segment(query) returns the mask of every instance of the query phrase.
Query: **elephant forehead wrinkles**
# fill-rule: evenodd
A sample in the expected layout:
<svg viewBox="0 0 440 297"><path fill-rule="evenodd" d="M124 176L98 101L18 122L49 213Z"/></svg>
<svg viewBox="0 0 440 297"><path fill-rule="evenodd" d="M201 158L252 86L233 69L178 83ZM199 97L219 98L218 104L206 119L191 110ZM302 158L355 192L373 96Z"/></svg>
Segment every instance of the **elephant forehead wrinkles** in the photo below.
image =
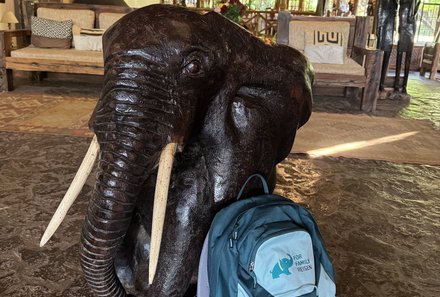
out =
<svg viewBox="0 0 440 297"><path fill-rule="evenodd" d="M156 66L163 67L165 66L165 64L161 62L160 58L156 55L152 55L151 52L149 52L144 49L129 49L123 54L131 58L138 57L144 60L149 62L149 64L155 64Z"/></svg>
<svg viewBox="0 0 440 297"><path fill-rule="evenodd" d="M186 40L191 36L192 32L192 31L188 23L180 21L176 19L171 19L170 24L173 29L170 33L172 34L171 36L176 38L178 40Z"/></svg>
<svg viewBox="0 0 440 297"><path fill-rule="evenodd" d="M158 49L151 47L145 47L145 48L133 50L122 50L118 52L105 54L105 66L111 68L115 67L122 68L141 69L146 67L154 71L163 72L167 64L163 60L163 56L157 55Z"/></svg>

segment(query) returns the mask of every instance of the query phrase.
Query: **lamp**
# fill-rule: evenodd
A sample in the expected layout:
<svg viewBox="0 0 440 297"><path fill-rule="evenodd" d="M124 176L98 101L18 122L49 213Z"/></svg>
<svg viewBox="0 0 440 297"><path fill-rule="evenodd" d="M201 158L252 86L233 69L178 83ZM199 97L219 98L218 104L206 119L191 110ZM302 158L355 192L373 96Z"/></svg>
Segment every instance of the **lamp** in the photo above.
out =
<svg viewBox="0 0 440 297"><path fill-rule="evenodd" d="M19 22L18 21L14 14L10 11L4 13L0 22L3 23L8 23L8 29L11 30L11 24L15 24Z"/></svg>

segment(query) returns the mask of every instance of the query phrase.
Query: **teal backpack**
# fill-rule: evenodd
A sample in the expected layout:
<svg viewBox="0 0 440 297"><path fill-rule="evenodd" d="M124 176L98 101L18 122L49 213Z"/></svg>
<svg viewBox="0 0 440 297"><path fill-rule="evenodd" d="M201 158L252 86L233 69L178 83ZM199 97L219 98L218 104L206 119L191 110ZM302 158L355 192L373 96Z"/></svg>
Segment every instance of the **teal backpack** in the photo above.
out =
<svg viewBox="0 0 440 297"><path fill-rule="evenodd" d="M237 197L239 199L247 183L255 176L259 177L262 181L265 194L237 201L222 210L215 216L203 247L199 265L197 292L197 297L266 297L270 296L279 297L334 297L336 293L334 270L315 221L309 211L288 199L274 194L269 194L267 183L261 175L255 174L248 178Z"/></svg>

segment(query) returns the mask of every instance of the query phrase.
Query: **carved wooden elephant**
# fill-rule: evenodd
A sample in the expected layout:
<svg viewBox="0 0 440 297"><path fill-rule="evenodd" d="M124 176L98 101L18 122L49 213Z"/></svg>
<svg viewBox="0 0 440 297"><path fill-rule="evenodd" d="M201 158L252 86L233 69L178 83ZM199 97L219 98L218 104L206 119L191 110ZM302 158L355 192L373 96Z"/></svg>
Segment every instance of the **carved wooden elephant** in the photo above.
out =
<svg viewBox="0 0 440 297"><path fill-rule="evenodd" d="M100 99L90 121L90 127L95 132L100 151L96 182L81 236L81 263L87 281L97 296L124 296L128 294L159 297L183 296L196 269L203 241L215 213L233 200L247 177L256 172L274 181L276 165L290 153L297 129L307 121L311 113L313 73L309 64L302 54L290 47L266 45L247 31L214 12L203 15L178 6L152 5L134 11L117 22L104 35L105 80ZM151 284L148 280L151 244L156 238L150 239L151 223L161 220L153 216L153 199L160 156L165 146L171 151L177 150L174 163L166 165L170 168L168 197L160 247L157 269ZM259 190L256 183L246 191ZM159 183L158 187L168 189L168 184Z"/></svg>

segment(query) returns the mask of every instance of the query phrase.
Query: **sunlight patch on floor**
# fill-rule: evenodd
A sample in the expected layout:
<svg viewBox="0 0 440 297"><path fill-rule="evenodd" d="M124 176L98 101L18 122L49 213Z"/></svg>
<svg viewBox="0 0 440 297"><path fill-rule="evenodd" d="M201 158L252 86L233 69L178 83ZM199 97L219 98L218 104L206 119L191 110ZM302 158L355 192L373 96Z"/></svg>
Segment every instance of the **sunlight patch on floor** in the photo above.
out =
<svg viewBox="0 0 440 297"><path fill-rule="evenodd" d="M389 136L367 140L345 143L341 144L314 150L310 150L306 152L311 158L315 158L334 154L342 152L350 151L372 146L380 144L393 142L402 140L412 136L420 132L417 131L411 131L413 132L408 132Z"/></svg>

